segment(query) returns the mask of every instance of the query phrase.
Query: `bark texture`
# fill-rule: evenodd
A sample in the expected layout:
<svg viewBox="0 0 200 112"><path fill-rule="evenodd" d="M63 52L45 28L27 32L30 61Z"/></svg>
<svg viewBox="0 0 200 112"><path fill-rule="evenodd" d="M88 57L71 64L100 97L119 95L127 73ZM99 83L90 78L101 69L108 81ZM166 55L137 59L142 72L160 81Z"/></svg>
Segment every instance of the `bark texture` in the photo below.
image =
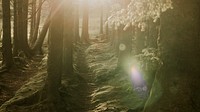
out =
<svg viewBox="0 0 200 112"><path fill-rule="evenodd" d="M156 75L155 81L154 81L150 96L145 105L144 112L200 112L200 94L199 96L200 90L199 84L200 74L199 76L200 70L199 68L200 64L200 41L199 37L200 25L199 27L200 21L200 5L199 0L173 0L173 5L174 9L166 11L161 17L161 36L160 43L161 57L164 64L161 68Z"/></svg>
<svg viewBox="0 0 200 112"><path fill-rule="evenodd" d="M83 21L82 30L82 34L81 39L84 41L82 42L89 43L89 27L88 29L89 21L89 9L87 8L89 8L88 4L88 0L84 0L86 1L83 1Z"/></svg>
<svg viewBox="0 0 200 112"><path fill-rule="evenodd" d="M12 52L11 37L11 30L10 15L10 1L8 0L2 0L2 4L3 16L3 33L2 46L3 52L2 50L3 60L3 67L9 68L11 67L13 63Z"/></svg>
<svg viewBox="0 0 200 112"><path fill-rule="evenodd" d="M61 86L62 65L63 49L63 30L64 16L63 5L62 0L54 0L52 5L51 19L52 19L50 27L49 36L49 48L47 66L47 71L48 75L47 80L47 91L48 95L47 95L49 103L49 112L65 112L65 109L64 111L63 107L59 91L59 89Z"/></svg>

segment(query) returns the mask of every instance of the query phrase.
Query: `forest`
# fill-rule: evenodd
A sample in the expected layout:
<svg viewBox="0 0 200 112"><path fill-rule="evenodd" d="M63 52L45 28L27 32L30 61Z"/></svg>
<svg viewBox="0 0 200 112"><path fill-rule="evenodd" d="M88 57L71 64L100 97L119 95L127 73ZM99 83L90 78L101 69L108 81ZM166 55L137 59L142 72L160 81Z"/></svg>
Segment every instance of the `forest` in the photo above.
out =
<svg viewBox="0 0 200 112"><path fill-rule="evenodd" d="M200 112L200 8L200 0L0 0L0 104L0 112Z"/></svg>

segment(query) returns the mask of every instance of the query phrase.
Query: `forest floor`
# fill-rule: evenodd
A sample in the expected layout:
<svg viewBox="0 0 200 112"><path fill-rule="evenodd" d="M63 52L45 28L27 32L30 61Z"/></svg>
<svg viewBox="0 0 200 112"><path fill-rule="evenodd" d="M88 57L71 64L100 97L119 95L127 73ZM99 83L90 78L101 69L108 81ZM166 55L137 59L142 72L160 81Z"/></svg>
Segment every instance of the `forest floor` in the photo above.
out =
<svg viewBox="0 0 200 112"><path fill-rule="evenodd" d="M7 72L0 74L0 106L6 101L14 97L15 93L20 87L26 83L27 83L27 80L35 75L38 71L38 66L40 66L40 63L43 57L44 56L38 56L30 60L26 60L25 64L24 62L23 64L23 68L20 64L21 67L17 67L15 66L8 72Z"/></svg>
<svg viewBox="0 0 200 112"><path fill-rule="evenodd" d="M64 86L60 88L61 92L61 96L63 101L66 105L66 112L140 112L144 104L146 96L144 97L143 93L146 93L140 88L136 88L139 92L135 92L130 79L130 76L117 68L117 64L118 60L117 57L116 52L113 48L111 43L107 41L103 40L95 40L89 45L78 43L74 46L74 74L71 74L71 76L63 75L62 86ZM0 81L10 88L8 90L4 89L4 95L0 94L0 98L7 97L1 102L0 112L48 112L46 105L47 103L45 99L46 93L42 92L46 81L47 73L46 69L47 65L47 55L42 57L37 57L28 64L28 68L11 71L0 76L1 77ZM5 102L4 104L1 103Z"/></svg>

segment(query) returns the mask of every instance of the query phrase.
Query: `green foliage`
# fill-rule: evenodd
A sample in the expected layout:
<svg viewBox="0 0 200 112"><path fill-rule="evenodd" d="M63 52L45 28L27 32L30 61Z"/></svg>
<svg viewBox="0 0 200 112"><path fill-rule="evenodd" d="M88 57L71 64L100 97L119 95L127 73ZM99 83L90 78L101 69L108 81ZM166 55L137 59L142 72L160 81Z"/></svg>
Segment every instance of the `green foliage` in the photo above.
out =
<svg viewBox="0 0 200 112"><path fill-rule="evenodd" d="M126 110L142 107L143 103L144 103L145 99L140 97L134 90L130 77L127 73L125 73L117 68L118 59L117 58L115 52L110 45L110 43L98 43L90 46L86 51L87 56L87 60L90 70L94 73L95 77L95 81L98 86L91 96L92 98L92 103L94 106L93 111L97 112L108 111L108 112L113 111L119 112L120 111L128 111Z"/></svg>
<svg viewBox="0 0 200 112"><path fill-rule="evenodd" d="M143 49L142 54L140 54L133 57L135 58L139 61L140 65L140 68L144 71L154 71L158 69L160 65L161 66L162 65L162 61L160 59L158 55L158 50L154 48L145 48L147 49Z"/></svg>
<svg viewBox="0 0 200 112"><path fill-rule="evenodd" d="M112 24L115 24L116 27L120 27L118 26L122 25L126 26L124 28L125 31L129 26L133 25L137 25L141 30L145 30L146 26L147 26L145 22L145 21L151 19L149 18L153 18L154 22L159 18L160 18L162 12L164 12L169 9L173 9L172 5L172 1L170 0L132 0L129 5L128 5L126 9L120 9L119 6L116 5L111 12L112 12L111 16L108 18L108 22Z"/></svg>

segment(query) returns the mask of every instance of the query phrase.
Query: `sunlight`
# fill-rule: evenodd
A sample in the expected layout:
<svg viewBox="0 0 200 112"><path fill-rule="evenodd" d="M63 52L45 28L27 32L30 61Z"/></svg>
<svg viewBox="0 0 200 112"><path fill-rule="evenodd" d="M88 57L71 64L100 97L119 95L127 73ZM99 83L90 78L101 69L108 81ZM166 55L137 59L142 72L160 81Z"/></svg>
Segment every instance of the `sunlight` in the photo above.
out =
<svg viewBox="0 0 200 112"><path fill-rule="evenodd" d="M111 0L86 0L88 1L84 0L77 0L77 2L81 3L89 1L88 2L90 6L92 6L97 7L103 4L105 4Z"/></svg>

